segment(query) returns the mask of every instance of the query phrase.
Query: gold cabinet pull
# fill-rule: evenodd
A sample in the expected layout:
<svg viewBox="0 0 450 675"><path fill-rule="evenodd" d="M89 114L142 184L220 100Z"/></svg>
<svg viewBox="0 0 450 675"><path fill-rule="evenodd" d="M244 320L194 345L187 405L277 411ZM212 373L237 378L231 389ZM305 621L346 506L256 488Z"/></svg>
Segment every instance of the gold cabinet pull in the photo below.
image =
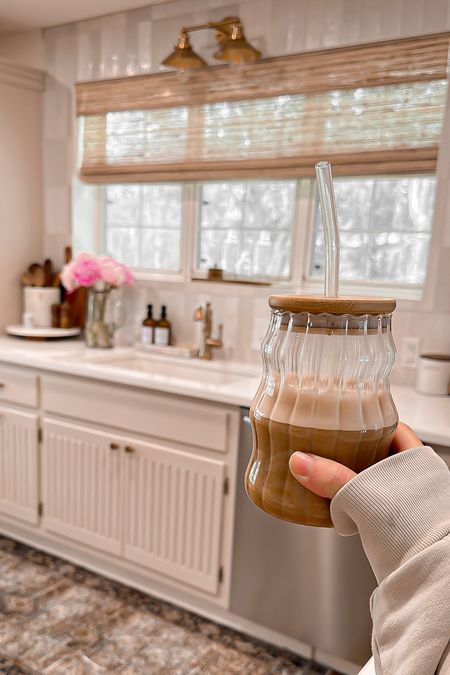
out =
<svg viewBox="0 0 450 675"><path fill-rule="evenodd" d="M120 448L119 444L113 442L111 443L110 444L110 449L113 450L118 450Z"/></svg>
<svg viewBox="0 0 450 675"><path fill-rule="evenodd" d="M131 446L125 446L125 448L124 448L126 453L134 453L135 451L135 449Z"/></svg>

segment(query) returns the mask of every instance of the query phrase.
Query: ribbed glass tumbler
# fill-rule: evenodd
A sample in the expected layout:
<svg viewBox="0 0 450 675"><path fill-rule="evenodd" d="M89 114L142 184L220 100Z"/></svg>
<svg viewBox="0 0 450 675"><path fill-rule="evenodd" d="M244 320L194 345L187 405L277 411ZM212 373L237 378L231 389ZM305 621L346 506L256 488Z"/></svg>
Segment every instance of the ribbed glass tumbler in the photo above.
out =
<svg viewBox="0 0 450 675"><path fill-rule="evenodd" d="M335 460L358 472L386 457L398 422L398 415L390 393L389 378L395 359L395 348L391 332L391 313L395 307L395 301L381 299L351 298L326 299L295 296L271 296L269 303L272 308L270 324L262 346L263 376L250 410L253 433L253 449L245 477L245 487L250 499L267 513L289 521L308 525L332 527L328 499L319 497L301 486L290 474L288 463L290 455L297 450L312 453Z"/></svg>

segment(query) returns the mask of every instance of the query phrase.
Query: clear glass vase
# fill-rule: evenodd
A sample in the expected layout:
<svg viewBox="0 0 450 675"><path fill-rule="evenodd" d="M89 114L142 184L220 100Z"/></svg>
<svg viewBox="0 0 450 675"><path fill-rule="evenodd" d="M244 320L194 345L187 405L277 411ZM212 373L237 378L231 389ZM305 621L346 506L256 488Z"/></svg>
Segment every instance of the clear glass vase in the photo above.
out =
<svg viewBox="0 0 450 675"><path fill-rule="evenodd" d="M394 308L396 302L371 299L359 303L362 314L336 313L346 307L345 299L336 302L335 313L322 312L322 303L308 297L303 304L298 296L291 304L280 296L270 298L272 310L269 328L262 346L263 377L250 409L250 416L253 432L253 449L245 478L246 491L253 502L269 514L297 523L328 527L332 526L328 500L315 495L300 485L291 475L288 464L290 455L295 451L309 452L335 460L358 472L386 457L398 422L398 416L389 390L389 377L395 360L395 349L391 332L390 302ZM351 304L353 309L359 305L354 299ZM309 311L301 311L304 305Z"/></svg>
<svg viewBox="0 0 450 675"><path fill-rule="evenodd" d="M106 285L102 288L90 287L88 291L85 330L85 341L87 346L93 348L112 348L114 345L114 335L116 331L124 322L124 315L118 323L107 321L107 316L111 313L110 300L112 286ZM114 307L122 309L120 302L116 302Z"/></svg>

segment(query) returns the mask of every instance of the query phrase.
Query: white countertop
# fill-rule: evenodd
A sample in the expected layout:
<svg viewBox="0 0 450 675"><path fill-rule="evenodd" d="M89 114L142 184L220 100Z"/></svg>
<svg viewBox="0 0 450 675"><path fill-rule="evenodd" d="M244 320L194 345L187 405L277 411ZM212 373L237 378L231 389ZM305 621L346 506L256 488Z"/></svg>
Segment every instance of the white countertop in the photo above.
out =
<svg viewBox="0 0 450 675"><path fill-rule="evenodd" d="M419 393L412 388L408 387L392 385L391 390L399 415L400 419L412 428L423 442L431 444L437 444L450 447L450 396L434 396Z"/></svg>
<svg viewBox="0 0 450 675"><path fill-rule="evenodd" d="M87 349L82 340L36 341L4 336L0 336L0 363L31 367L49 371L154 390L234 405L248 407L259 384L260 368L247 364L219 360L209 362L186 358L151 355L140 352L130 347L116 347L112 349ZM164 372L146 372L115 366L115 361L125 361L131 358L141 358L156 364L168 364L168 368L194 369L202 376L197 380L184 377L168 377Z"/></svg>
<svg viewBox="0 0 450 675"><path fill-rule="evenodd" d="M113 361L137 356L133 348L115 348L111 350L88 350L80 340L49 342L37 342L0 336L0 362L105 381L240 406L248 407L258 386L260 369L247 364L222 361L202 362L195 359L183 359L143 355L157 364L180 364L181 368L193 368L202 373L202 378L197 381L184 378L168 377L163 374L116 367ZM423 441L450 447L450 396L443 397L420 394L411 388L393 385L391 389L401 420L409 424ZM208 381L208 371L211 375L211 380L220 380L220 374L224 375L225 382Z"/></svg>

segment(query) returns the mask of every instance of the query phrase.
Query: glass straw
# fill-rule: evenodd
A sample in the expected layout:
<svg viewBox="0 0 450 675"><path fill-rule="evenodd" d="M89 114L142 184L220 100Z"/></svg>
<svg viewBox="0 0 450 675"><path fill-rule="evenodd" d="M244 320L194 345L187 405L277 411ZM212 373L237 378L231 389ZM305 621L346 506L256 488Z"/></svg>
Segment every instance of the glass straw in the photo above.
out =
<svg viewBox="0 0 450 675"><path fill-rule="evenodd" d="M323 223L325 242L325 297L338 297L339 291L339 278L340 246L339 231L335 198L332 179L331 166L328 161L319 161L315 166L321 212Z"/></svg>

